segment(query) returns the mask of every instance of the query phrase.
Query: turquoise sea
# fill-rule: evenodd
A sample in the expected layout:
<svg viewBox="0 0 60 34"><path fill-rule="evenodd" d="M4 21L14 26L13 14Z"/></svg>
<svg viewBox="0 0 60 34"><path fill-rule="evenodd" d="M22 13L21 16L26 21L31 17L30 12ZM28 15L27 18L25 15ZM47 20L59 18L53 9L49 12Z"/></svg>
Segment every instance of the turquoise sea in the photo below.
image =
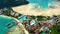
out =
<svg viewBox="0 0 60 34"><path fill-rule="evenodd" d="M11 27L16 26L16 21L12 18L6 17L8 16L0 16L0 34L6 34L6 33Z"/></svg>
<svg viewBox="0 0 60 34"><path fill-rule="evenodd" d="M53 0L26 0L30 3L34 3L39 5L43 8L48 8L48 4L51 3L53 3L55 1Z"/></svg>

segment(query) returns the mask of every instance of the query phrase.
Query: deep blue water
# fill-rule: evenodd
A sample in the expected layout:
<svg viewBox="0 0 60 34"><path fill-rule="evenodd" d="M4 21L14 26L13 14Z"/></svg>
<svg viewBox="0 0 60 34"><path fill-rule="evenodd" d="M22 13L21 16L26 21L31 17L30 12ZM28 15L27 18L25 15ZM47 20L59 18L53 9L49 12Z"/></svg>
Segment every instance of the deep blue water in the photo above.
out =
<svg viewBox="0 0 60 34"><path fill-rule="evenodd" d="M12 18L11 18L4 16L0 16L0 34L6 34L7 31L12 27L16 25L16 21ZM6 25L10 23L11 23L13 24L9 24L12 26Z"/></svg>
<svg viewBox="0 0 60 34"><path fill-rule="evenodd" d="M39 4L42 8L48 8L48 3L51 3L55 1L53 0L26 0L30 3L35 3Z"/></svg>
<svg viewBox="0 0 60 34"><path fill-rule="evenodd" d="M51 3L55 1L53 0L16 0L18 1L14 0L0 0L0 8L9 7L13 7L26 4L31 3L37 3L43 8L47 8L48 7L48 3Z"/></svg>
<svg viewBox="0 0 60 34"><path fill-rule="evenodd" d="M0 10L2 8L9 7L13 7L22 5L27 4L28 4L28 1L24 0L16 0L18 1L14 0L0 0Z"/></svg>

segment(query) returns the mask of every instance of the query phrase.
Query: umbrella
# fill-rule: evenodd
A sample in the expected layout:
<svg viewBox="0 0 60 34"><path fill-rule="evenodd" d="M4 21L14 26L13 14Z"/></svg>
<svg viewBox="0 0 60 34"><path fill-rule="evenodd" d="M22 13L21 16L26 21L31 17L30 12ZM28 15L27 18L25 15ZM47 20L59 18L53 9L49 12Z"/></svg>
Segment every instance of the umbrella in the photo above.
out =
<svg viewBox="0 0 60 34"><path fill-rule="evenodd" d="M47 16L60 15L60 6L55 5L57 6L53 6L54 8L43 9L39 8L39 6L35 8L35 6L30 5L32 4L28 4L26 5L19 6L15 7L12 7L13 10L18 13L25 15L29 15L32 16L30 15L39 16L37 15Z"/></svg>

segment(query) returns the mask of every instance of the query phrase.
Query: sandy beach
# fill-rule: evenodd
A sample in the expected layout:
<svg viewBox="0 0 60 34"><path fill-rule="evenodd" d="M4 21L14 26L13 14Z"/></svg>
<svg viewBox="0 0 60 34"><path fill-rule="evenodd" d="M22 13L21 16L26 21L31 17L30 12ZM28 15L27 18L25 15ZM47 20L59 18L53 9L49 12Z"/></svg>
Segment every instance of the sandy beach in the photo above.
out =
<svg viewBox="0 0 60 34"><path fill-rule="evenodd" d="M18 13L26 15L32 15L37 16L38 15L47 16L60 15L60 6L57 6L54 8L42 9L41 9L38 7L34 9L34 7L32 5L28 4L26 5L19 6L15 7L12 7L13 10ZM37 10L36 11L36 9L37 9Z"/></svg>

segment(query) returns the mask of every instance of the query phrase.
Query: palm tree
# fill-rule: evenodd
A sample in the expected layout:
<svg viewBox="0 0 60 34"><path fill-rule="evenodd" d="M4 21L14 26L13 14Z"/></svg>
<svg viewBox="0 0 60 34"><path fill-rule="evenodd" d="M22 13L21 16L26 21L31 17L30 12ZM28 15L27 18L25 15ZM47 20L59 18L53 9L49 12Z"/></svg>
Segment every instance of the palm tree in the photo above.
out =
<svg viewBox="0 0 60 34"><path fill-rule="evenodd" d="M40 20L44 20L48 19L44 16L38 16L36 17L40 22Z"/></svg>
<svg viewBox="0 0 60 34"><path fill-rule="evenodd" d="M60 34L60 24L58 25L54 25L54 26L50 28L52 32L49 34Z"/></svg>
<svg viewBox="0 0 60 34"><path fill-rule="evenodd" d="M10 12L12 11L8 8L3 8L2 11L4 15L10 16Z"/></svg>

